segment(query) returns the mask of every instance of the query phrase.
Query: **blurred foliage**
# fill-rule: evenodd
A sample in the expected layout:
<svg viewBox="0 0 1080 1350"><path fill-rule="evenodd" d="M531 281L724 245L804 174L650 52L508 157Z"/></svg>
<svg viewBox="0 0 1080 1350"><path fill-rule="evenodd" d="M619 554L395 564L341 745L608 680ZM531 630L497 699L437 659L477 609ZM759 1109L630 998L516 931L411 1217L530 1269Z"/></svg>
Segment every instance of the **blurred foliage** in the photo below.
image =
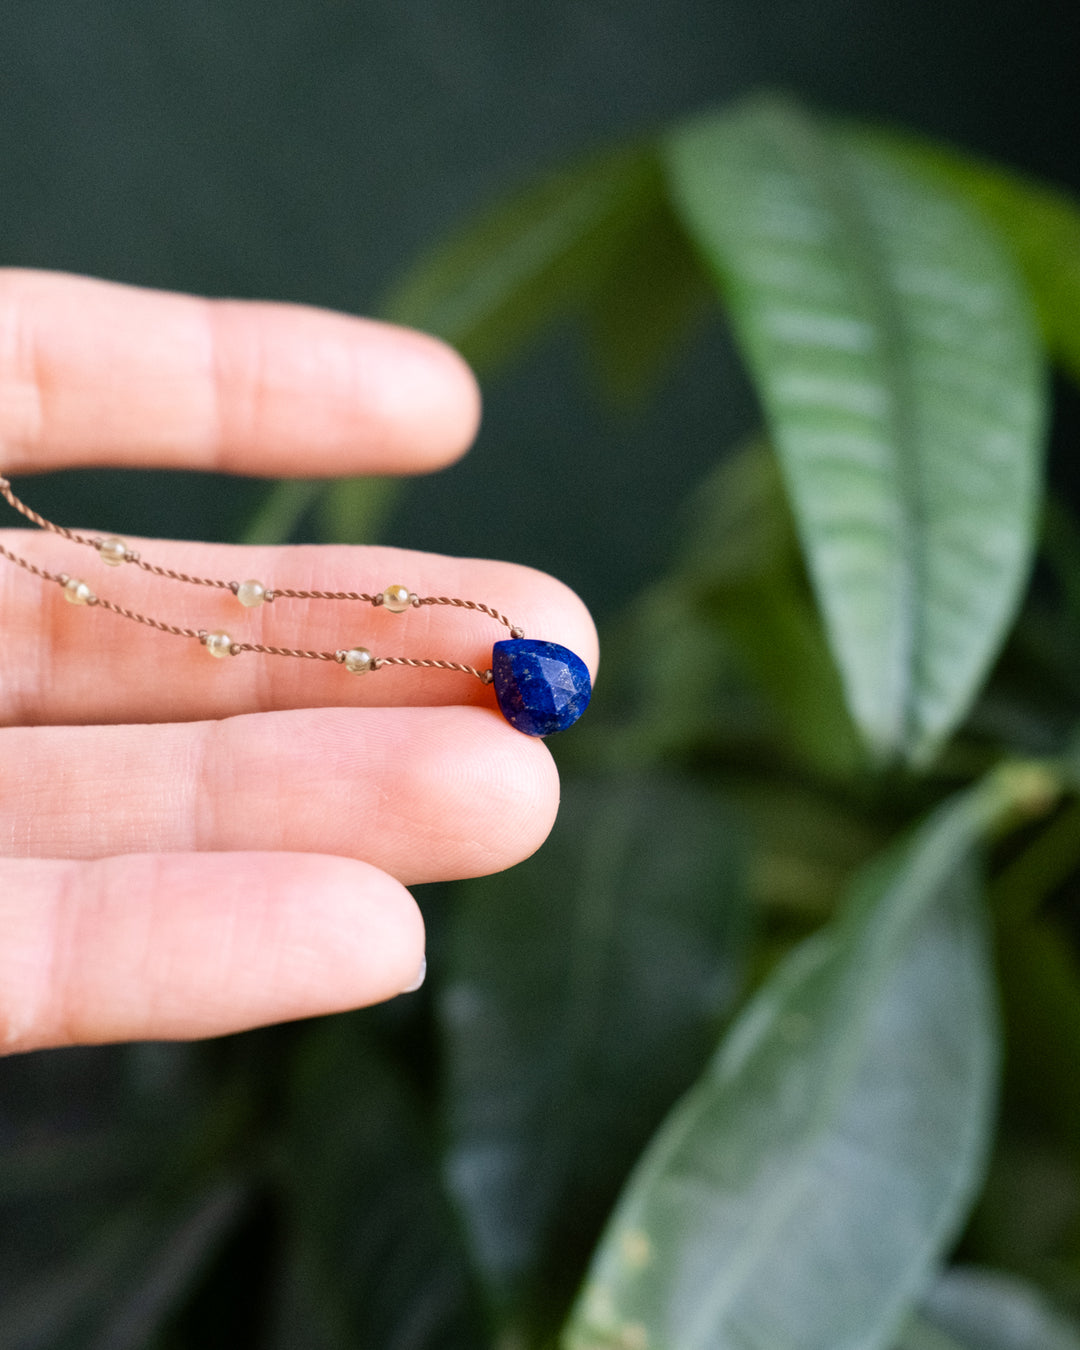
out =
<svg viewBox="0 0 1080 1350"><path fill-rule="evenodd" d="M572 167L501 202L418 264L387 303L392 316L447 335L491 372L551 323L571 318L590 336L603 389L644 399L700 313L722 308L761 397L762 437L728 449L689 505L669 567L612 625L594 708L559 750L566 805L547 848L511 873L461 884L432 906L430 984L408 1004L191 1048L137 1047L29 1060L5 1078L14 1103L21 1075L36 1082L36 1105L0 1116L2 1222L24 1257L4 1264L0 1350L214 1347L582 1350L1075 1350L1080 1338L1080 964L1080 536L1065 501L1046 498L1043 467L1052 359L1076 377L1080 311L1073 303L1080 210L1063 195L932 144L827 119L784 99L753 99ZM373 531L385 489L340 484L328 498L291 483L278 488L250 532L266 539L313 512L325 530Z"/></svg>

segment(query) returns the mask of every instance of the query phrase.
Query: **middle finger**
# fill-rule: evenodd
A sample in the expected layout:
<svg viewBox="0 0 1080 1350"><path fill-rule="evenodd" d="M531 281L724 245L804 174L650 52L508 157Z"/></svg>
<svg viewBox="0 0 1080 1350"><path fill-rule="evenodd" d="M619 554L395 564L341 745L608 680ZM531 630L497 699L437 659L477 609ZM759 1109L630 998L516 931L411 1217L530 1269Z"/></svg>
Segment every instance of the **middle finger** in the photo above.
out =
<svg viewBox="0 0 1080 1350"><path fill-rule="evenodd" d="M479 708L337 708L245 715L221 721L152 725L10 728L0 731L0 852L16 857L97 858L115 854L187 851L294 851L362 858L407 884L483 874L511 866L537 848L550 828L558 798L556 770L543 743L514 731L498 714Z"/></svg>

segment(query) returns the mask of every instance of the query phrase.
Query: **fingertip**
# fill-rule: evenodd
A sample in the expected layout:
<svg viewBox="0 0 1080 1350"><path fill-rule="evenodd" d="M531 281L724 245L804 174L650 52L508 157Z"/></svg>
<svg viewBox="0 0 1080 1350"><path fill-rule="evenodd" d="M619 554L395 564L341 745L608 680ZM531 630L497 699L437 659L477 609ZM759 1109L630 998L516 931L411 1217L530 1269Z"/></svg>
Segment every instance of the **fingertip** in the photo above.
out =
<svg viewBox="0 0 1080 1350"><path fill-rule="evenodd" d="M500 861L491 871L500 870L524 861L543 845L555 824L560 800L560 781L557 767L548 747L542 739L524 735L507 724L500 714L488 713L496 723L498 738L513 738L512 753L501 753L496 761L499 771L492 774L490 821Z"/></svg>
<svg viewBox="0 0 1080 1350"><path fill-rule="evenodd" d="M391 426L409 425L412 429L410 444L413 461L410 471L420 473L448 467L459 460L475 442L482 416L482 396L475 374L461 355L435 336L398 328L400 354L403 365L398 379L383 381L379 389L370 393L383 401L385 422Z"/></svg>
<svg viewBox="0 0 1080 1350"><path fill-rule="evenodd" d="M295 966L290 978L300 1007L315 1001L325 1004L321 1012L335 1012L384 1001L419 987L418 976L426 967L424 918L413 896L402 883L378 868L349 858L292 854L298 873L309 867L314 875L316 889L301 877L293 881L283 903L286 921L296 927L297 943L283 944ZM315 960L308 962L303 951L313 936Z"/></svg>
<svg viewBox="0 0 1080 1350"><path fill-rule="evenodd" d="M437 872L421 870L417 853L417 871L408 875L409 882L473 878L504 870L528 858L543 844L555 823L559 802L559 774L546 743L513 729L496 710L482 707L425 710L426 735L415 743L411 768L417 787L417 799L426 801L425 819L441 823L446 833L434 855L439 859ZM447 756L445 749L451 735L468 747L468 754ZM479 809L464 812L446 804L476 802Z"/></svg>
<svg viewBox="0 0 1080 1350"><path fill-rule="evenodd" d="M424 922L413 897L398 881L366 863L328 855L294 853L136 854L82 863L0 860L0 913L7 936L0 953L0 1049L10 1052L64 1045L147 1039L194 1039L355 1008L393 998L414 984L424 959Z"/></svg>
<svg viewBox="0 0 1080 1350"><path fill-rule="evenodd" d="M0 269L0 434L7 471L105 463L221 470L266 475L417 474L452 463L470 446L479 424L480 398L475 378L461 357L439 340L391 324L297 304L200 299L63 274Z"/></svg>

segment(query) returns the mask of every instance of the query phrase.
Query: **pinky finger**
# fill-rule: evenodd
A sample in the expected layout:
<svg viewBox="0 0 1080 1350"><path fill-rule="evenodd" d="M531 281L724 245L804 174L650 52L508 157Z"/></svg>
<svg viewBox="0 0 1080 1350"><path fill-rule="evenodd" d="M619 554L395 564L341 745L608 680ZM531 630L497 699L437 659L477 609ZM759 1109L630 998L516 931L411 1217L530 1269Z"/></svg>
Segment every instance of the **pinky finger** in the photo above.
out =
<svg viewBox="0 0 1080 1350"><path fill-rule="evenodd" d="M292 853L127 855L93 862L0 860L0 1052L137 1039L185 1039L228 1033L274 1022L338 1011L386 1000L416 984L423 968L424 926L414 900L398 881L366 863L332 856Z"/></svg>

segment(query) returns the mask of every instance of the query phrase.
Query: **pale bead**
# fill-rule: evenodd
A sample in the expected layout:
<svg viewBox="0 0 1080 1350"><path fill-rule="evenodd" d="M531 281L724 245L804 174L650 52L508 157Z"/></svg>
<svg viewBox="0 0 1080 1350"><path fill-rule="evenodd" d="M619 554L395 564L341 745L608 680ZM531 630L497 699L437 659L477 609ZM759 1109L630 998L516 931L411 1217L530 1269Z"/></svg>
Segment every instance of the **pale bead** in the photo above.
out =
<svg viewBox="0 0 1080 1350"><path fill-rule="evenodd" d="M205 640L205 646L208 652L216 658L225 658L232 654L233 640L229 634L223 631L216 631L208 634Z"/></svg>
<svg viewBox="0 0 1080 1350"><path fill-rule="evenodd" d="M264 603L266 596L266 588L259 580L250 579L241 583L238 587L236 595L241 605L248 608L258 607Z"/></svg>
<svg viewBox="0 0 1080 1350"><path fill-rule="evenodd" d="M114 536L101 541L97 549L103 562L110 566L118 566L124 563L128 557L128 548L124 541Z"/></svg>
<svg viewBox="0 0 1080 1350"><path fill-rule="evenodd" d="M345 651L343 662L345 669L351 673L358 674L367 673L373 669L373 655L367 648L360 647Z"/></svg>
<svg viewBox="0 0 1080 1350"><path fill-rule="evenodd" d="M77 578L72 577L65 582L63 587L65 599L73 605L90 605L96 603L96 597L85 582Z"/></svg>
<svg viewBox="0 0 1080 1350"><path fill-rule="evenodd" d="M382 607L393 613L401 613L410 608L412 597L407 587L400 585L392 585L384 590L382 594Z"/></svg>

